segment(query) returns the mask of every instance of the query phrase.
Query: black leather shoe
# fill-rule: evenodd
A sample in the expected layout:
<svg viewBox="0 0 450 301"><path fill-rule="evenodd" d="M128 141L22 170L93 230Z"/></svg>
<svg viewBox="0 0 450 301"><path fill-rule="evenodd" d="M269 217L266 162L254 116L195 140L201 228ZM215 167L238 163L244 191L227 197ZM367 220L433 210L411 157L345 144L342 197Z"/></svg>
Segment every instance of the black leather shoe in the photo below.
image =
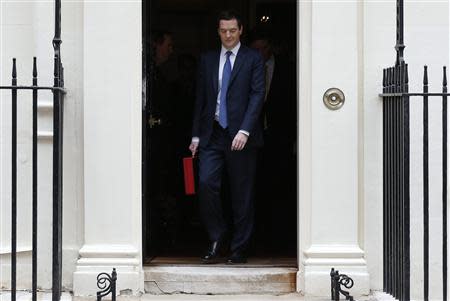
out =
<svg viewBox="0 0 450 301"><path fill-rule="evenodd" d="M231 256L228 258L227 263L228 264L242 264L247 263L247 258L243 253L239 252L233 252Z"/></svg>
<svg viewBox="0 0 450 301"><path fill-rule="evenodd" d="M219 253L219 252L221 245L219 241L215 241L213 242L212 242L207 253L202 258L201 256L202 263L207 264L209 264L218 263Z"/></svg>

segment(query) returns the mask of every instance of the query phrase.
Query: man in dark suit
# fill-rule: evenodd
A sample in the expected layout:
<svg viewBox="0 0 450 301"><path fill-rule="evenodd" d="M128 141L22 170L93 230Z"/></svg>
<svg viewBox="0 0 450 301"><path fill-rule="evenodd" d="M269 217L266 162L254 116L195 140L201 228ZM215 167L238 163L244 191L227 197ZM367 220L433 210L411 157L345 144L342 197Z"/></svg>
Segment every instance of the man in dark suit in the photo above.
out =
<svg viewBox="0 0 450 301"><path fill-rule="evenodd" d="M227 234L227 229L221 206L220 194L223 168L225 168L229 177L232 207L233 225L230 248L232 253L227 262L231 264L246 262L246 252L253 229L254 217L253 201L255 174L257 158L257 150L263 143L261 124L259 120L264 98L264 63L261 55L256 51L241 44L240 39L243 28L240 17L235 12L225 11L218 16L218 32L222 45L221 50L204 53L201 58L197 81L197 92L193 124L193 137L190 147L193 157L199 149L199 189L200 213L205 224L211 243L207 254L201 258L204 263L214 263L218 261L218 253Z"/></svg>

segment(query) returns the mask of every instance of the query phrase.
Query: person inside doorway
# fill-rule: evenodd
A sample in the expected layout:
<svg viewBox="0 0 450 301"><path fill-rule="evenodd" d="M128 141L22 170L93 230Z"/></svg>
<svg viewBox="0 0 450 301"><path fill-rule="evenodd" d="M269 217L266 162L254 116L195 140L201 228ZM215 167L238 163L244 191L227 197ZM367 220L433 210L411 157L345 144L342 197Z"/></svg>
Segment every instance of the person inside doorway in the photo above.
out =
<svg viewBox="0 0 450 301"><path fill-rule="evenodd" d="M192 134L193 138L189 147L193 156L199 151L199 190L200 214L206 227L211 242L208 251L202 258L203 263L218 263L219 251L223 246L228 232L221 204L220 196L223 168L227 171L230 185L233 225L230 247L231 254L226 263L233 264L247 262L246 253L254 225L254 188L258 149L263 143L260 115L264 99L264 61L259 52L242 45L240 40L243 30L241 18L233 11L224 11L219 14L217 22L219 35L221 42L221 49L203 54L200 61L197 83L197 91Z"/></svg>
<svg viewBox="0 0 450 301"><path fill-rule="evenodd" d="M263 57L265 62L264 68L265 72L265 93L263 111L261 118L263 124L264 142L258 166L258 188L257 195L258 199L257 208L258 216L256 233L269 250L284 249L290 244L295 242L295 238L288 233L293 233L296 209L295 198L295 153L296 131L296 111L295 70L294 65L283 56L275 52L274 29L267 25L261 25L252 30L250 37L250 47L259 51Z"/></svg>
<svg viewBox="0 0 450 301"><path fill-rule="evenodd" d="M168 60L173 52L173 40L171 32L164 30L155 30L151 32L151 48L152 52L151 59L153 67L150 78L151 80L150 86L151 90L150 94L151 104L147 118L148 127L147 136L148 134L149 169L149 179L148 183L152 188L150 191L150 200L158 209L150 212L152 224L156 236L161 242L158 247L168 247L175 244L177 231L177 220L176 199L173 193L171 178L174 172L172 161L174 150L173 142L171 138L173 131L173 105L171 101L171 89L170 84L161 68Z"/></svg>
<svg viewBox="0 0 450 301"><path fill-rule="evenodd" d="M154 53L156 66L160 66L164 63L169 59L173 52L173 40L172 33L166 30L154 30L152 33L152 47L154 47Z"/></svg>

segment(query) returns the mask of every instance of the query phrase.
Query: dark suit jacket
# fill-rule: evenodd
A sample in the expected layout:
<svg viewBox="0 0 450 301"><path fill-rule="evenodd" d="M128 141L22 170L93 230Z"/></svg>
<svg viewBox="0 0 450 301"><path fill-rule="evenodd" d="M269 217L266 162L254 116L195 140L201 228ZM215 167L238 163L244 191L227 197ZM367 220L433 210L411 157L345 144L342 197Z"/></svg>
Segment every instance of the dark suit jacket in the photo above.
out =
<svg viewBox="0 0 450 301"><path fill-rule="evenodd" d="M259 119L263 104L265 91L264 74L264 64L263 59L258 52L241 44L234 63L227 94L228 131L232 139L239 130L249 131L250 135L246 146L262 146L263 142L262 128ZM194 112L193 128L192 135L200 138L200 146L207 146L212 133L217 102L218 90L218 82L219 62L220 51L211 51L202 55L199 66L199 73L198 71L196 102Z"/></svg>

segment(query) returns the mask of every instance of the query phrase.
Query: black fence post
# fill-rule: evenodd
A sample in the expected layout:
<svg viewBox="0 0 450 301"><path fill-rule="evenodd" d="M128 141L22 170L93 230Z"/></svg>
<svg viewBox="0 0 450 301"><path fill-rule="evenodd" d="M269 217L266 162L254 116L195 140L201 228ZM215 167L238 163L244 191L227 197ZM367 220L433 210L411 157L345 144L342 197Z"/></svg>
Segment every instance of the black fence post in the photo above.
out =
<svg viewBox="0 0 450 301"><path fill-rule="evenodd" d="M410 119L409 113L410 111L410 101L408 93L409 90L408 85L409 80L408 75L408 64L404 64L402 87L403 117L403 132L404 132L402 141L403 145L403 160L402 164L403 170L402 169L403 183L403 223L402 227L403 240L402 244L403 260L402 264L403 272L403 283L402 281L403 300L410 300Z"/></svg>
<svg viewBox="0 0 450 301"><path fill-rule="evenodd" d="M447 247L447 81L446 68L444 65L443 70L443 85L442 92L443 90L442 103L442 159L443 163L442 170L443 175L442 182L442 214L443 222L442 220L443 235L442 239L443 243L442 251L443 263L442 269L443 279L443 300L447 300L447 258L448 254Z"/></svg>
<svg viewBox="0 0 450 301"><path fill-rule="evenodd" d="M52 42L54 50L54 78L53 101L53 249L52 278L52 301L59 301L61 294L62 272L62 196L63 189L62 184L63 165L62 158L63 134L63 102L61 89L63 86L63 70L61 62L60 46L62 42L61 39L61 0L55 0L55 34Z"/></svg>
<svg viewBox="0 0 450 301"><path fill-rule="evenodd" d="M423 242L424 240L423 251L424 256L423 259L424 281L423 285L424 287L424 301L428 301L429 295L429 226L429 170L428 166L429 158L428 146L429 148L428 135L428 95L426 95L428 92L428 75L427 66L424 66L423 85L423 94L424 92L423 101L423 232Z"/></svg>
<svg viewBox="0 0 450 301"><path fill-rule="evenodd" d="M386 228L387 220L387 161L386 157L387 151L387 144L383 143L383 237L386 237L387 233L387 226ZM387 281L386 272L388 267L387 260L385 254L387 254L387 244L383 243L383 290L386 291L387 289ZM383 112L383 119L382 124L383 122L383 141L387 138L387 132L386 128L387 120L386 108L387 106L386 102L382 102ZM387 69L383 69L383 93L387 93Z"/></svg>
<svg viewBox="0 0 450 301"><path fill-rule="evenodd" d="M11 301L16 301L16 283L17 277L16 272L17 264L17 90L14 88L17 87L17 79L16 60L17 59L13 58L12 81L12 88L11 92L12 98L12 145L11 152L12 150L11 162L12 166L11 167L12 172L11 183L12 187L11 196L11 240Z"/></svg>
<svg viewBox="0 0 450 301"><path fill-rule="evenodd" d="M37 129L38 125L37 118L37 107L38 91L36 87L38 83L37 74L37 67L36 56L33 59L33 75L32 86L34 87L32 91L33 111L33 124L32 147L32 157L33 155L32 164L33 164L32 179L33 183L32 184L32 301L37 301L37 242L38 220L37 212L38 208L37 197L37 159Z"/></svg>

